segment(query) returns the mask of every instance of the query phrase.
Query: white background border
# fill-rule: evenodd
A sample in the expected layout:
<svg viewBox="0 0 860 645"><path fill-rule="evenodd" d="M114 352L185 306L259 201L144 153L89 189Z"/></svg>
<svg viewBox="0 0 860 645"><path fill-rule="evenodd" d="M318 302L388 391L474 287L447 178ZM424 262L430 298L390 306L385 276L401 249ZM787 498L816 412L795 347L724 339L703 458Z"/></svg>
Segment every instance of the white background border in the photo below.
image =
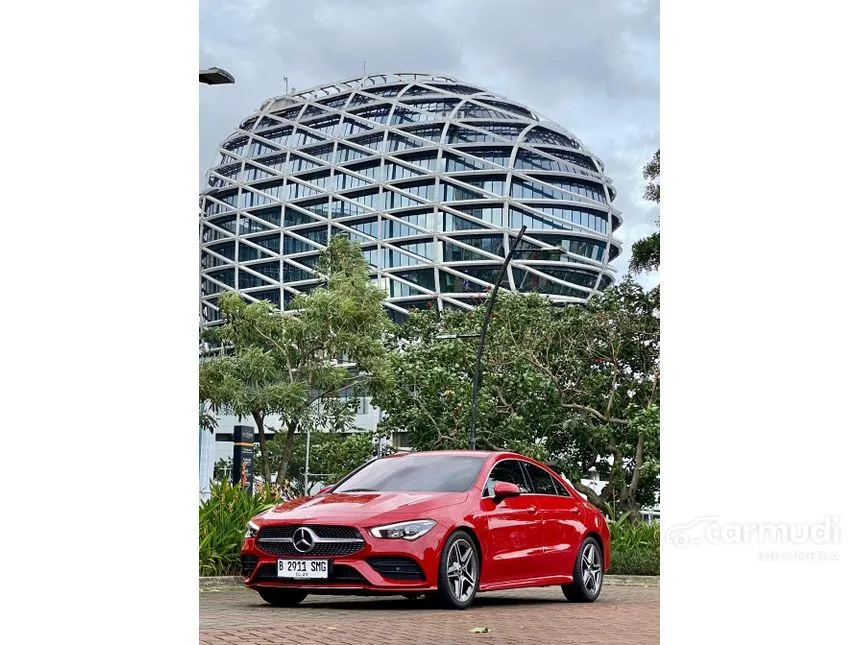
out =
<svg viewBox="0 0 860 645"><path fill-rule="evenodd" d="M846 642L855 622L857 589L858 320L857 243L860 233L854 188L858 174L857 10L851 3L824 1L814 3L664 0L662 8L663 357L662 506L664 528L716 516L718 544L662 548L661 639L665 643ZM4 209L3 395L5 418L3 545L6 556L4 641L116 643L197 642L196 474L197 192L197 5L159 0L142 4L84 1L10 5L4 13L3 59ZM838 519L839 538L827 544L733 541L726 531L775 521L808 528L830 516ZM835 552L838 560L797 560L798 553Z"/></svg>

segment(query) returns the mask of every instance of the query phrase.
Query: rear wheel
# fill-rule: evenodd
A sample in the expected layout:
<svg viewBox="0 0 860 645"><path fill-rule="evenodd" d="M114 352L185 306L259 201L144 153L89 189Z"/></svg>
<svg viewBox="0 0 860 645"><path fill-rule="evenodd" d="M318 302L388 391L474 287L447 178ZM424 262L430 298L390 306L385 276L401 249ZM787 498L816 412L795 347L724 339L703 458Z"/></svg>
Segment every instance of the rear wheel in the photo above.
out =
<svg viewBox="0 0 860 645"><path fill-rule="evenodd" d="M570 602L592 602L596 600L601 592L603 579L603 569L602 552L598 541L590 535L583 540L577 556L573 574L573 580L572 584L562 586L563 593Z"/></svg>
<svg viewBox="0 0 860 645"><path fill-rule="evenodd" d="M258 593L264 601L274 606L281 607L289 607L298 605L308 594L302 591L286 589L257 589Z"/></svg>
<svg viewBox="0 0 860 645"><path fill-rule="evenodd" d="M464 531L458 529L448 539L441 553L438 574L438 593L435 598L440 605L447 608L464 609L470 606L474 600L477 590L480 573L480 564L478 550L472 537Z"/></svg>

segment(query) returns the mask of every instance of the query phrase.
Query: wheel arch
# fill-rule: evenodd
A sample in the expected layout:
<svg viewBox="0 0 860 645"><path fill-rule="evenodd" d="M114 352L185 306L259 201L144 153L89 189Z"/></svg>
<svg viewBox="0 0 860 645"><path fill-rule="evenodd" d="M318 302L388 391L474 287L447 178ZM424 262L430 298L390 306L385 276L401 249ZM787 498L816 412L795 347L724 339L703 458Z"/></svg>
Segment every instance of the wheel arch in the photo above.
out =
<svg viewBox="0 0 860 645"><path fill-rule="evenodd" d="M472 539L475 544L478 551L479 561L479 574L478 585L480 589L480 579L484 570L484 547L479 539L477 531L474 526L464 523L459 523L451 526L444 539L443 544L448 540L453 533L459 530L468 534ZM442 552L440 549L440 557Z"/></svg>
<svg viewBox="0 0 860 645"><path fill-rule="evenodd" d="M481 566L481 570L483 570L483 562L484 550L476 531L473 527L463 524L455 527L451 532L452 533L457 530L462 530L471 536L478 550L478 554L480 558Z"/></svg>
<svg viewBox="0 0 860 645"><path fill-rule="evenodd" d="M593 537L596 541L600 549L602 560L603 558L603 568L605 572L608 569L610 564L610 555L603 538L596 530L589 530L583 538L583 542L587 537Z"/></svg>

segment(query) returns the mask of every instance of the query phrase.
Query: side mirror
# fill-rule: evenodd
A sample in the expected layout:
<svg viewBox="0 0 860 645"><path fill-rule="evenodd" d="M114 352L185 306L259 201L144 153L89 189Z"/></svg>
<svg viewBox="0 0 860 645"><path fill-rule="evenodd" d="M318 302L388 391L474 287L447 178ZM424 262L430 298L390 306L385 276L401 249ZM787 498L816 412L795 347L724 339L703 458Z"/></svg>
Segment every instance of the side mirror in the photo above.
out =
<svg viewBox="0 0 860 645"><path fill-rule="evenodd" d="M515 484L508 482L500 481L495 483L493 492L496 499L499 500L520 495L521 493L520 488Z"/></svg>
<svg viewBox="0 0 860 645"><path fill-rule="evenodd" d="M333 485L326 485L328 486L323 486L318 492L317 494L323 494L329 492L333 487Z"/></svg>

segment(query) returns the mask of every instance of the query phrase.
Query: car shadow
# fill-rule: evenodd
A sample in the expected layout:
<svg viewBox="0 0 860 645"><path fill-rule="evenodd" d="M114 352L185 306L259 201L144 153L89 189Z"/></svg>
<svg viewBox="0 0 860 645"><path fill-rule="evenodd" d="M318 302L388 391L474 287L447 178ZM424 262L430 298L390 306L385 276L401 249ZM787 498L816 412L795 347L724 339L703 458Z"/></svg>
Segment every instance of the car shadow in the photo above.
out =
<svg viewBox="0 0 860 645"><path fill-rule="evenodd" d="M431 601L424 599L408 599L400 597L361 597L353 596L349 601L337 596L323 600L324 596L310 596L315 600L301 604L290 610L316 610L329 609L359 611L367 611L382 610L386 611L409 610L429 610L450 611L435 605ZM472 605L473 608L490 607L540 605L560 603L568 603L559 591L559 598L541 598L498 596L479 594ZM271 607L266 603L261 601L260 606Z"/></svg>

